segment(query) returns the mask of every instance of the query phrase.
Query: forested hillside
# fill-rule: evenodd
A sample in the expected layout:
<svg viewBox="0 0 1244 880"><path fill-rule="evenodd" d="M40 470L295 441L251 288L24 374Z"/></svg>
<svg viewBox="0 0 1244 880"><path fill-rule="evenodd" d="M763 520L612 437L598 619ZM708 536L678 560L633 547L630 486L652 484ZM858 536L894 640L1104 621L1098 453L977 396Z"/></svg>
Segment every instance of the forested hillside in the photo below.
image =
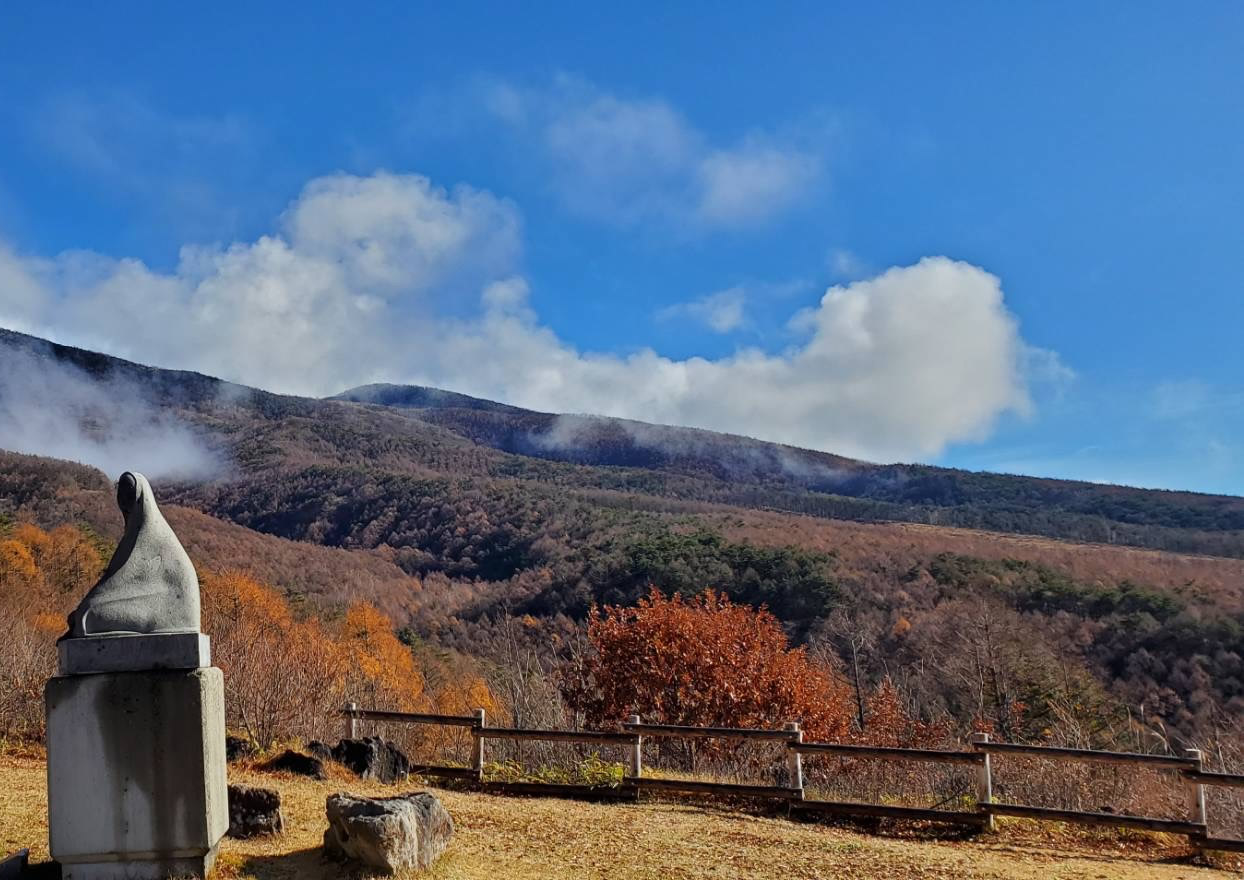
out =
<svg viewBox="0 0 1244 880"><path fill-rule="evenodd" d="M842 674L859 696L890 680L912 717L967 725L983 721L1009 737L1149 749L1170 742L1206 742L1234 729L1244 706L1244 499L970 473L920 466L871 464L736 437L613 420L540 414L430 389L369 386L330 401L281 396L193 374L156 369L0 331L0 370L7 377L73 382L76 408L55 426L60 433L80 431L81 459L106 446L141 471L145 430L166 432L193 450L194 472L156 476L155 489L192 557L216 570L241 569L278 588L303 615L339 619L351 602L363 598L388 614L408 642L504 664L522 654L553 683L593 604L632 605L652 587L684 595L715 587L735 602L769 606L793 640ZM0 452L0 530L19 522L79 528L93 540L114 541L118 526L108 473L58 460ZM0 415L18 418L0 380Z"/></svg>

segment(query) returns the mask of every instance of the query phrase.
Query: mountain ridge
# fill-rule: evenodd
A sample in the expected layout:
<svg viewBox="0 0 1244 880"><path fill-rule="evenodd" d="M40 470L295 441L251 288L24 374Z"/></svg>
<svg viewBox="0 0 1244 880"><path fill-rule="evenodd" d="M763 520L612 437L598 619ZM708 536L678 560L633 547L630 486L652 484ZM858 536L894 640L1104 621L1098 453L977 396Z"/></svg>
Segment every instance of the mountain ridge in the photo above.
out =
<svg viewBox="0 0 1244 880"><path fill-rule="evenodd" d="M0 329L0 363L18 364L16 353L74 367L96 381L123 377L161 413L175 413L240 470L238 475L311 466L360 468L454 480L473 476L524 480L562 489L615 491L638 496L715 503L861 521L904 521L1244 558L1244 498L1173 490L1140 489L1049 478L993 474L916 464L875 464L733 435L607 417L544 413L424 386L367 385L324 399L282 395L192 372L161 369ZM199 480L188 492L202 500L221 481Z"/></svg>
<svg viewBox="0 0 1244 880"><path fill-rule="evenodd" d="M110 476L152 464L150 435L165 433L173 448L196 443L223 465L211 473L152 481L198 565L254 571L317 614L338 615L353 597L368 597L418 640L504 662L508 620L522 619L536 651L575 636L593 605L631 606L654 587L686 596L710 587L743 604L768 607L796 643L830 645L839 658L855 656L844 638L864 638L869 646L864 673L874 685L897 672L923 684L927 713L962 715L972 696L927 662L959 663L965 625L1004 634L1036 732L1051 718L1051 676L1073 659L1091 707L1110 689L1114 719L1141 705L1163 724L1197 736L1244 712L1244 574L1244 530L1232 528L1243 499L981 474L907 465L870 465L724 435L594 417L552 415L425 389L387 388L388 405L278 395L194 373L161 370L25 336L0 333L0 448L10 448L22 415L52 433L24 438L42 458L0 451L0 537L18 522L76 526L111 535ZM115 453L104 473L63 459L87 460L102 448ZM855 497L818 490L825 471Z"/></svg>

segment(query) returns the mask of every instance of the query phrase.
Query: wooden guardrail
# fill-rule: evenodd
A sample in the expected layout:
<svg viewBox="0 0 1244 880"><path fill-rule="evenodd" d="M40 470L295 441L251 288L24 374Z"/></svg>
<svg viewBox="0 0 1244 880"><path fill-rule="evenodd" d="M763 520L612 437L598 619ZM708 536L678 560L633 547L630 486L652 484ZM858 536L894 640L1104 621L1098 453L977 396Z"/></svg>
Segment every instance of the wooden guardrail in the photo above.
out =
<svg viewBox="0 0 1244 880"><path fill-rule="evenodd" d="M516 794L632 799L647 791L784 801L792 812L846 816L892 818L939 822L992 830L996 816L1144 829L1186 835L1196 848L1244 851L1244 841L1208 835L1205 786L1244 787L1244 775L1204 771L1201 751L1189 748L1183 755L1155 755L995 742L986 734L973 734L969 751L883 747L836 743L804 742L799 722L787 722L782 729L725 728L643 723L638 715L630 715L618 731L574 731L487 727L484 709L476 709L471 716L365 710L350 702L343 710L346 736L356 739L360 720L466 727L473 739L471 767L416 765L411 771L424 775L472 781L486 791ZM1056 761L1088 762L1178 771L1187 795L1188 817L1176 818L1080 811L998 802L993 797L993 757L1025 757ZM896 805L805 799L802 757L806 755L876 760L938 763L971 766L976 770L976 802L974 810L946 810ZM642 750L645 737L707 738L780 744L785 752L788 785L754 785L644 776ZM596 786L525 782L500 782L483 780L485 741L492 739L609 745L624 747L625 770L621 786Z"/></svg>

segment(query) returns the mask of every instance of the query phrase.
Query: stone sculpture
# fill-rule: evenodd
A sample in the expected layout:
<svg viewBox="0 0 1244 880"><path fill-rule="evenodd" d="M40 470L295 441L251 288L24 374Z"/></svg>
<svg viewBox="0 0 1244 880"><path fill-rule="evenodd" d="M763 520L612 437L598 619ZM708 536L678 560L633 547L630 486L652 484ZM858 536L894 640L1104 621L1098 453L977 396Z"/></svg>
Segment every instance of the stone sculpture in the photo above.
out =
<svg viewBox="0 0 1244 880"><path fill-rule="evenodd" d="M198 580L191 561L157 506L150 484L142 474L126 472L117 483L117 502L125 521L124 535L102 577L69 616L69 629L63 638L80 638L103 635L200 632L200 604Z"/></svg>
<svg viewBox="0 0 1244 880"><path fill-rule="evenodd" d="M59 675L49 680L45 691L48 761L49 848L65 880L164 880L171 876L206 877L230 820L226 789L223 676L210 662L210 639L200 632L199 584L192 563L157 507L151 487L142 474L124 473L117 485L117 500L125 520L125 533L104 575L69 616L69 631L58 641Z"/></svg>
<svg viewBox="0 0 1244 880"><path fill-rule="evenodd" d="M210 667L209 639L200 633L200 601L198 579L191 561L159 509L147 478L138 473L126 472L117 483L117 502L125 521L125 532L102 577L69 616L67 633L57 642L61 675L167 669L189 669Z"/></svg>

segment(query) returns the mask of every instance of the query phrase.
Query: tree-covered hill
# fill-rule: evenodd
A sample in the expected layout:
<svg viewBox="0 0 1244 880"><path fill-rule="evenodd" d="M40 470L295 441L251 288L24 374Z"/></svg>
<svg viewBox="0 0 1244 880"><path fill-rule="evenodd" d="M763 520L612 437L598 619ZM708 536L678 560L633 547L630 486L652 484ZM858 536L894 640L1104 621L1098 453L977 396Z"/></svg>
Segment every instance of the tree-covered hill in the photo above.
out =
<svg viewBox="0 0 1244 880"><path fill-rule="evenodd" d="M1157 736L1204 737L1234 724L1244 709L1244 499L957 471L916 465L875 465L728 435L609 419L543 414L429 389L383 386L324 401L279 395L191 373L161 370L0 330L0 449L46 454L39 441L66 457L143 469L155 457L170 469L155 481L160 498L197 564L252 572L316 615L336 615L352 597L364 597L390 614L409 636L467 654L493 654L506 638L500 620L525 618L533 650L549 651L572 635L592 604L632 604L652 587L683 594L714 587L739 602L770 607L793 637L871 683L895 680L918 715L989 716L998 727L1022 723L1026 737L1073 717L1088 741L1137 746L1117 739L1141 727ZM17 521L82 527L106 542L117 535L108 474L63 460L0 451L0 532ZM195 466L178 477L174 452ZM46 425L42 438L19 430Z"/></svg>

